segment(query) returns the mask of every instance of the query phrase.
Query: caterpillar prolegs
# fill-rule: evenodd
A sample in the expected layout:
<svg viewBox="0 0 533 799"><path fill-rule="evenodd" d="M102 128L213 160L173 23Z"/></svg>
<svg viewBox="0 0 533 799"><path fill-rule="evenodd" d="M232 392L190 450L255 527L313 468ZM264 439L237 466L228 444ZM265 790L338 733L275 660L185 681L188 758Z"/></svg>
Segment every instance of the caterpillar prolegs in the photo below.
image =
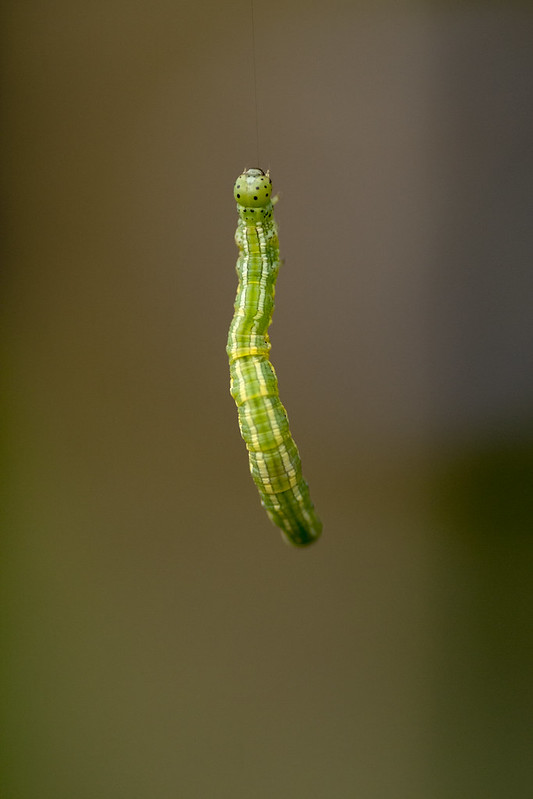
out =
<svg viewBox="0 0 533 799"><path fill-rule="evenodd" d="M240 431L249 452L250 470L264 507L272 522L280 528L286 540L296 546L307 546L319 537L322 527L310 498L307 484L303 477L298 449L290 434L287 414L279 398L277 378L269 357L270 346L268 331L274 307L275 285L280 264L277 229L273 214L272 184L269 174L255 168L245 170L236 180L234 190L239 218L235 238L240 251L236 266L239 283L234 307L235 312L228 334L227 350L230 366L230 391L237 405Z"/></svg>

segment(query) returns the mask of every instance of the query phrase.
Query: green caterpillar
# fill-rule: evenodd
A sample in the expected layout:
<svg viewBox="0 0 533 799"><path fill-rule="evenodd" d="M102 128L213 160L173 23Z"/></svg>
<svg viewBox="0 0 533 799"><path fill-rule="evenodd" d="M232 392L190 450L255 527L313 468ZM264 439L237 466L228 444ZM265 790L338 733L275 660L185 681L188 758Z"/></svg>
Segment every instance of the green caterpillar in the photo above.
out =
<svg viewBox="0 0 533 799"><path fill-rule="evenodd" d="M268 331L274 307L275 286L280 264L277 228L273 215L272 183L269 174L255 168L245 170L236 180L234 190L239 218L235 239L240 251L236 266L239 281L235 303L235 313L229 330L227 346L230 368L230 392L237 405L240 431L249 452L250 470L269 518L280 528L286 540L296 546L307 546L319 537L322 527L310 498L307 484L303 477L298 449L291 436L286 412L279 398L277 378L269 357L270 346Z"/></svg>

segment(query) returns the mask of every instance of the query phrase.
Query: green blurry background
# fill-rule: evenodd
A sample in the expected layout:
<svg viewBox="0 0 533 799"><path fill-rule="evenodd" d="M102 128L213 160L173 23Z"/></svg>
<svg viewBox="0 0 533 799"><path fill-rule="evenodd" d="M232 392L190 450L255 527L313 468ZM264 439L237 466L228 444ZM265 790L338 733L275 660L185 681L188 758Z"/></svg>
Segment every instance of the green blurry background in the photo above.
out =
<svg viewBox="0 0 533 799"><path fill-rule="evenodd" d="M445 4L272 1L255 4L259 159L256 146L250 3L30 0L3 4L3 345L5 474L2 547L3 599L1 796L7 799L327 798L396 799L529 798L533 789L533 543L533 229L533 9L527 4ZM308 551L289 550L259 505L230 393L225 347L236 287L232 183L244 166L269 167L281 199L277 207L284 264L279 279L271 352L315 504L324 522L323 539Z"/></svg>

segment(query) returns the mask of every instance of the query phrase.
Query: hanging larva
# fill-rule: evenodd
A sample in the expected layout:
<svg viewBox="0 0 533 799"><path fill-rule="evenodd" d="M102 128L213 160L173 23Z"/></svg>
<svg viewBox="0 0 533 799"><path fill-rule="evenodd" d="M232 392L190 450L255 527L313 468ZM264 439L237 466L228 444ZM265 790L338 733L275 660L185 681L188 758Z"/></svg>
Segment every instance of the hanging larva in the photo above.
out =
<svg viewBox="0 0 533 799"><path fill-rule="evenodd" d="M238 288L234 307L235 311L228 334L227 351L230 367L230 391L237 405L240 431L249 452L250 470L264 507L272 522L280 528L286 540L296 546L307 546L319 537L322 527L310 498L307 484L303 477L298 449L291 436L286 412L279 398L277 378L269 357L270 345L268 333L274 306L275 285L280 264L277 229L273 214L272 183L268 173L255 168L245 170L236 180L234 190L239 218L235 239L240 252L237 262Z"/></svg>

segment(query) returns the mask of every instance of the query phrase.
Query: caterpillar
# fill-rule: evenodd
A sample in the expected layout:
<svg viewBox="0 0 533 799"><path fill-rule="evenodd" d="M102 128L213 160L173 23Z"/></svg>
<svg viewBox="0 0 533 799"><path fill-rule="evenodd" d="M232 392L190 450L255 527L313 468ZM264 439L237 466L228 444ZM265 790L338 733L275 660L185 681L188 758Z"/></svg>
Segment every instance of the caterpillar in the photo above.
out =
<svg viewBox="0 0 533 799"><path fill-rule="evenodd" d="M310 498L307 484L303 477L299 452L290 433L287 414L279 398L277 376L269 359L270 343L268 333L274 307L275 285L280 265L278 235L272 209L278 197L272 197L272 182L269 175L259 168L245 169L235 182L234 191L239 219L234 239L240 251L236 266L238 287L226 348L230 366L230 392L237 406L240 431L248 450L251 475L258 489L262 504L272 522L279 527L288 543L301 547L314 542L320 535L322 526Z"/></svg>

